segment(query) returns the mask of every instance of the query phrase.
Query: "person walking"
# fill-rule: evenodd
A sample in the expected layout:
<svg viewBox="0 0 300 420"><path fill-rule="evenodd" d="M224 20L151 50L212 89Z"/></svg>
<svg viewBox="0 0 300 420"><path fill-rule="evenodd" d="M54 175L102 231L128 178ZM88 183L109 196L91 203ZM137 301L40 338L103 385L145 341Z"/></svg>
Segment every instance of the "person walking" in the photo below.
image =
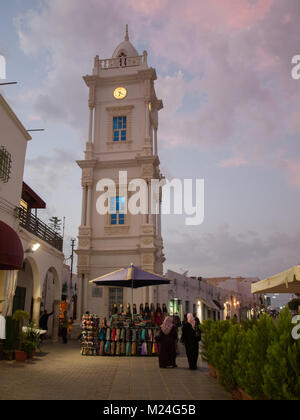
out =
<svg viewBox="0 0 300 420"><path fill-rule="evenodd" d="M62 334L63 344L67 344L68 340L68 332L69 320L67 315L67 311L64 312L64 317L62 321Z"/></svg>
<svg viewBox="0 0 300 420"><path fill-rule="evenodd" d="M53 315L54 311L50 312L52 313L47 313L47 310L44 310L44 311L41 317L40 316L39 324L39 328L42 330L46 331L46 333L40 335L40 337L42 341L47 337L48 327L48 321L49 317Z"/></svg>
<svg viewBox="0 0 300 420"><path fill-rule="evenodd" d="M199 352L199 341L200 335L197 334L197 328L195 319L191 313L187 314L187 315L187 322L183 325L182 332L181 342L185 345L186 353L188 359L189 365L190 370L197 370L197 363Z"/></svg>
<svg viewBox="0 0 300 420"><path fill-rule="evenodd" d="M177 367L176 362L176 348L177 334L177 330L173 322L173 317L167 316L164 321L161 327L160 333L158 338L159 346L159 367L162 368L172 367L175 368Z"/></svg>

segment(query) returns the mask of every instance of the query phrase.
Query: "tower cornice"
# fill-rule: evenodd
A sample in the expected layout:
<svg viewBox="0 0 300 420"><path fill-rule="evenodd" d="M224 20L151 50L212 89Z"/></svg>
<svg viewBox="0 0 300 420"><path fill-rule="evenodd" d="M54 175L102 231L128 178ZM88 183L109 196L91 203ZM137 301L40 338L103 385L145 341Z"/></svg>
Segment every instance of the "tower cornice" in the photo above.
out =
<svg viewBox="0 0 300 420"><path fill-rule="evenodd" d="M118 74L114 74L105 76L93 75L86 75L82 77L88 87L92 86L96 86L96 87L100 86L111 85L122 81L124 83L136 82L138 80L142 81L149 80L153 81L157 80L157 76L156 72L154 68L150 68L146 69L138 70L136 72L129 74L122 73Z"/></svg>
<svg viewBox="0 0 300 420"><path fill-rule="evenodd" d="M97 160L80 160L76 161L76 162L81 169L88 168L94 168L96 166L97 162Z"/></svg>

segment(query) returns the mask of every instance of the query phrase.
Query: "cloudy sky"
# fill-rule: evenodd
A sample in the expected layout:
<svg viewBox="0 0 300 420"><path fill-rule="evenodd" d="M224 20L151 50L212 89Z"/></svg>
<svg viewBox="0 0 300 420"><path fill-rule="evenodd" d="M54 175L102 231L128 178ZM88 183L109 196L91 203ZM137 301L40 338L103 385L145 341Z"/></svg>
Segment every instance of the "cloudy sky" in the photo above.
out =
<svg viewBox="0 0 300 420"><path fill-rule="evenodd" d="M45 128L46 132L34 134L27 151L25 181L47 201L48 209L42 217L46 220L53 215L66 218L66 240L76 236L80 222L81 198L80 170L74 161L82 158L88 130L87 89L81 76L91 73L94 55L108 59L124 37L125 24L129 24L130 39L140 53L148 51L150 65L156 68L158 79L156 83L157 95L164 101L164 109L160 112L159 133L159 148L162 171L168 178L205 178L205 222L197 227L186 227L182 216L163 216L163 231L166 259L165 268L205 276L239 275L264 277L300 263L300 150L299 146L300 124L300 82L291 77L292 57L300 53L300 0L114 0L0 0L0 53L7 58L7 81L18 81L18 85L0 89L27 128ZM66 244L65 251L68 257L70 249Z"/></svg>

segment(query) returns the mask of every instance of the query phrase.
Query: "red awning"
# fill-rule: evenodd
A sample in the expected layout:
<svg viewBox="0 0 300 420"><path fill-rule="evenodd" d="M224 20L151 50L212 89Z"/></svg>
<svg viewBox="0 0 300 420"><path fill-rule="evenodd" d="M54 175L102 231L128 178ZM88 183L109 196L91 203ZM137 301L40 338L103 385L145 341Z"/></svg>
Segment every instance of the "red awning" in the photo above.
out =
<svg viewBox="0 0 300 420"><path fill-rule="evenodd" d="M22 194L22 199L28 204L30 208L42 209L46 208L46 204L37 193L36 193L24 182L23 181Z"/></svg>
<svg viewBox="0 0 300 420"><path fill-rule="evenodd" d="M24 252L23 247L21 241L18 236L16 232L8 225L1 221L0 222L0 270L17 270L23 268Z"/></svg>

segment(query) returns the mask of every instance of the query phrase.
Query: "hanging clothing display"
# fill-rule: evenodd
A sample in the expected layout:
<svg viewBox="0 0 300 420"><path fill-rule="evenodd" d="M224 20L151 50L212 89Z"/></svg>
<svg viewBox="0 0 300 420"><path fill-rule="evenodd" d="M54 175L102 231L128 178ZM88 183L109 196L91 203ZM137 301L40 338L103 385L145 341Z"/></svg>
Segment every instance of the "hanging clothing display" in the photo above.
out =
<svg viewBox="0 0 300 420"><path fill-rule="evenodd" d="M115 341L116 331L115 327L114 329L113 327L111 334L111 340L114 341Z"/></svg>
<svg viewBox="0 0 300 420"><path fill-rule="evenodd" d="M132 304L133 317L126 316L131 312L130 304L127 305L127 313L116 314L116 306L113 307L114 314L110 319L108 323L104 317L100 322L98 315L88 314L83 315L81 325L82 329L81 350L81 355L99 355L103 357L110 356L110 357L131 356L144 356L149 357L158 355L158 347L156 340L160 330L159 324L162 317L162 311L159 304L155 310L153 305L146 304L140 304L140 310L143 314L136 314L136 305ZM0 334L3 334L3 329L0 316Z"/></svg>
<svg viewBox="0 0 300 420"><path fill-rule="evenodd" d="M104 354L105 341L103 339L100 343L99 355L101 356L105 355Z"/></svg>
<svg viewBox="0 0 300 420"><path fill-rule="evenodd" d="M81 342L81 354L87 356L94 356L99 355L99 319L97 315L89 314L84 314L82 318L81 327L82 327Z"/></svg>
<svg viewBox="0 0 300 420"><path fill-rule="evenodd" d="M5 340L6 338L6 320L4 316L0 314L0 338L1 340Z"/></svg>
<svg viewBox="0 0 300 420"><path fill-rule="evenodd" d="M156 324L159 326L162 324L162 320L163 316L162 311L160 307L160 304L157 304L157 307L155 317Z"/></svg>

